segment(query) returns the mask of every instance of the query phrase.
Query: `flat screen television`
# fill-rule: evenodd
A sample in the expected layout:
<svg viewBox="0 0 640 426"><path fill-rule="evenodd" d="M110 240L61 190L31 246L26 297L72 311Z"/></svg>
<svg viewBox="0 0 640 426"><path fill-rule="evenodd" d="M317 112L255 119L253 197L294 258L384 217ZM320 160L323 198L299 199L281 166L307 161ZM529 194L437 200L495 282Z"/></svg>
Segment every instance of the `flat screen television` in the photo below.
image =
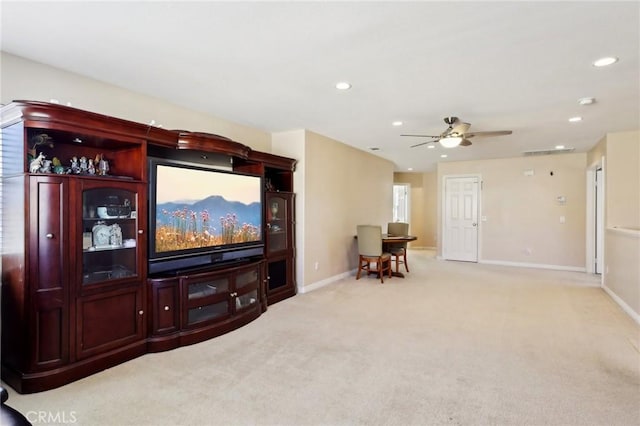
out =
<svg viewBox="0 0 640 426"><path fill-rule="evenodd" d="M262 233L263 215L263 184L261 176L247 174L207 167L201 164L193 164L171 159L149 157L149 203L148 270L150 274L173 272L180 273L222 263L258 257L264 254L264 237Z"/></svg>

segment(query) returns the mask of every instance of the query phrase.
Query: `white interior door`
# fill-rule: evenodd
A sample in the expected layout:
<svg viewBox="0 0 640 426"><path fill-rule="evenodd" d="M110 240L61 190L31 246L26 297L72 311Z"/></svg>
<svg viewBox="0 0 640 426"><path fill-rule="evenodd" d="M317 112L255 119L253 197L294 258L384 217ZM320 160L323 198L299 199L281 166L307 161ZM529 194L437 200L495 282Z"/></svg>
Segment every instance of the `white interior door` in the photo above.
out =
<svg viewBox="0 0 640 426"><path fill-rule="evenodd" d="M478 258L478 207L479 177L445 177L443 224L443 257L448 260L453 260L477 262Z"/></svg>

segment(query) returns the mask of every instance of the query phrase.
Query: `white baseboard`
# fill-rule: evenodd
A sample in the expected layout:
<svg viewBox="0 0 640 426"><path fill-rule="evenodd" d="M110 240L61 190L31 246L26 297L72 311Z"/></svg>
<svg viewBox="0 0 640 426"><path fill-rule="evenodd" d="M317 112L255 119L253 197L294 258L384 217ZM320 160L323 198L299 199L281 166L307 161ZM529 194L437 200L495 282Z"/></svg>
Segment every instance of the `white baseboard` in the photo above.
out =
<svg viewBox="0 0 640 426"><path fill-rule="evenodd" d="M637 313L625 302L610 289L606 285L602 285L602 287L607 294L622 308L624 312L628 314L637 324L640 324L640 315Z"/></svg>
<svg viewBox="0 0 640 426"><path fill-rule="evenodd" d="M582 267L575 267L560 265L540 264L536 263L514 262L509 261L489 260L478 260L478 264L485 264L505 266L521 267L528 268L545 269L565 271L580 272L586 272L586 268ZM448 260L441 256L436 256L436 260Z"/></svg>
<svg viewBox="0 0 640 426"><path fill-rule="evenodd" d="M566 271L581 272L586 272L586 267L576 267L560 265L542 264L535 263L515 262L505 261L483 260L479 260L478 263L495 265L508 266L520 267L529 268L546 269Z"/></svg>
<svg viewBox="0 0 640 426"><path fill-rule="evenodd" d="M312 283L303 287L302 288L298 287L298 293L307 293L321 288L341 279L346 278L355 274L356 270L348 271L328 278L317 282Z"/></svg>

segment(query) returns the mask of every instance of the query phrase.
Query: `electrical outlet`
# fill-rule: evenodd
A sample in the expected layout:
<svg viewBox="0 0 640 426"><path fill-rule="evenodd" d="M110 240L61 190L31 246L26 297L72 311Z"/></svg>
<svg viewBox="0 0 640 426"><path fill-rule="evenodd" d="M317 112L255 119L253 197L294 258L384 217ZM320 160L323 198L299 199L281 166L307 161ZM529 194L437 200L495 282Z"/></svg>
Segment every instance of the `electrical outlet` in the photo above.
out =
<svg viewBox="0 0 640 426"><path fill-rule="evenodd" d="M523 249L523 253L528 256L532 254L532 249L528 247Z"/></svg>
<svg viewBox="0 0 640 426"><path fill-rule="evenodd" d="M319 262L316 261L314 265L314 269L317 270L319 269Z"/></svg>

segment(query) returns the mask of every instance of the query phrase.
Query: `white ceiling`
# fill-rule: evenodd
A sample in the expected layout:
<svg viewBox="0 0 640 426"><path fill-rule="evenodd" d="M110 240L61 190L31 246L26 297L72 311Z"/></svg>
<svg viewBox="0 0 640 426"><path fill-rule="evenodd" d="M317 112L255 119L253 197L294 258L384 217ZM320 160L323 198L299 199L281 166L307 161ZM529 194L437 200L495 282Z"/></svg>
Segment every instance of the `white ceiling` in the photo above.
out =
<svg viewBox="0 0 640 426"><path fill-rule="evenodd" d="M550 149L559 143L585 153L606 133L640 128L640 2L199 2L1 2L2 50L269 132L305 128L364 150L379 146L375 154L393 161L400 172L412 167L416 171L434 170L436 162L519 156L526 150ZM452 115L472 124L470 131L513 130L512 136L472 139L473 146L450 149L409 148L425 139L401 137L401 133L439 134L447 128L442 118ZM598 69L591 62L603 56L619 56L619 63ZM339 92L333 86L343 79L353 84L351 91ZM595 105L581 107L577 102L581 97L596 97ZM568 117L583 116L583 122L569 124ZM401 128L390 125L396 119L405 122ZM447 160L439 157L446 150Z"/></svg>

